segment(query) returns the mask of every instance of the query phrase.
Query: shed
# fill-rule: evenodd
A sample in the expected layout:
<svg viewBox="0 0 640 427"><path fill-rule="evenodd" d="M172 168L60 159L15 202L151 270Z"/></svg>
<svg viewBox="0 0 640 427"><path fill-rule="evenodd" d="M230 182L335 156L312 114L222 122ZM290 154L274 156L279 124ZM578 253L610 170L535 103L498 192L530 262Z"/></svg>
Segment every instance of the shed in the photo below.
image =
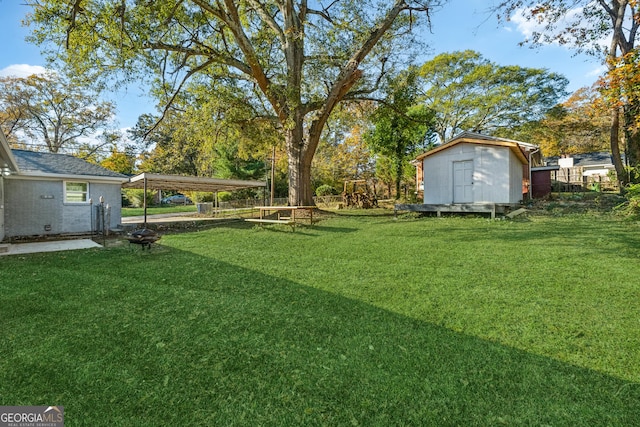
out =
<svg viewBox="0 0 640 427"><path fill-rule="evenodd" d="M552 186L551 173L556 173L560 167L557 166L544 166L532 168L531 176L532 178L531 182L532 184L532 198L543 198L551 194L552 190Z"/></svg>
<svg viewBox="0 0 640 427"><path fill-rule="evenodd" d="M424 204L471 204L476 203L515 204L521 201L529 190L530 172L529 167L531 156L538 151L538 147L528 143L468 132L463 132L445 143L417 157L416 160L418 177L422 176L422 182L417 182L418 186L422 185L424 189Z"/></svg>
<svg viewBox="0 0 640 427"><path fill-rule="evenodd" d="M0 235L3 239L14 237L89 233L97 228L95 206L99 204L100 196L109 208L107 218L109 228L116 228L121 221L121 185L128 180L126 176L106 169L71 155L10 149L3 137L3 173L0 197L2 224Z"/></svg>

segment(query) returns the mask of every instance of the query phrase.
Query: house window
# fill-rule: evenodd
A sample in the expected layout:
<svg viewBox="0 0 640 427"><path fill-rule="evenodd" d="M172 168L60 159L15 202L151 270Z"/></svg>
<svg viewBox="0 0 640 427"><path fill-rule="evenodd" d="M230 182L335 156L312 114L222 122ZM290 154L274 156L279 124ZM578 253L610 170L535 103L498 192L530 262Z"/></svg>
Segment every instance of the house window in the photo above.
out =
<svg viewBox="0 0 640 427"><path fill-rule="evenodd" d="M88 192L89 184L86 182L65 182L65 202L74 203L88 203Z"/></svg>

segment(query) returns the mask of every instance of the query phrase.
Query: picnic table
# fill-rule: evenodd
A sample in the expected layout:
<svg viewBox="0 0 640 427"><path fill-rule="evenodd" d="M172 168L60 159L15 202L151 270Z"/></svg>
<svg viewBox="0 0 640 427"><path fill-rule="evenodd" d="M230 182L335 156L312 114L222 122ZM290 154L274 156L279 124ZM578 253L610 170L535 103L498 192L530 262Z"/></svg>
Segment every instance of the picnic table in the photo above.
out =
<svg viewBox="0 0 640 427"><path fill-rule="evenodd" d="M296 222L305 219L309 219L311 225L313 222L313 211L317 208L314 206L259 206L259 218L249 218L244 221L253 222L261 224L279 224L290 225L295 229ZM310 215L302 217L298 216L296 219L296 211L306 211ZM276 213L276 219L265 218L273 213Z"/></svg>

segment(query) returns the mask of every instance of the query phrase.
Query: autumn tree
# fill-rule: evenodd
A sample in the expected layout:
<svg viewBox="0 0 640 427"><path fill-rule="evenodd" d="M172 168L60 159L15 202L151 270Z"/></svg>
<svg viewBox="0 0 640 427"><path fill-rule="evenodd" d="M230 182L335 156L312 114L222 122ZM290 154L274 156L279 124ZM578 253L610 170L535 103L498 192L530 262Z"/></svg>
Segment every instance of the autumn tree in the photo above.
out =
<svg viewBox="0 0 640 427"><path fill-rule="evenodd" d="M156 116L144 115L139 118L137 124L130 132L130 137L138 143L140 149L151 150L141 165L142 170L168 173L241 179L264 179L266 159L273 146L279 144L279 135L272 119L257 107L251 99L246 99L242 91L236 89L230 82L222 83L213 79L201 78L198 84L188 84L173 102L171 107L165 114L165 119L159 123ZM215 97L208 96L215 92Z"/></svg>
<svg viewBox="0 0 640 427"><path fill-rule="evenodd" d="M188 0L175 2L115 0L88 2L61 0L26 0L34 8L29 22L34 25L33 40L39 43L52 42L54 46L66 48L61 52L67 62L86 72L96 70L100 73L132 79L136 76L152 73L156 76L156 89L168 106L188 81L201 75L205 71L216 78L236 80L243 89L261 99L279 124L288 156L289 204L312 204L311 165L323 130L332 112L341 101L355 98L364 93L372 93L376 88L377 74L384 73L396 52L405 51L414 38L412 31L441 0L364 0L357 2L346 0L323 1L291 0ZM394 49L401 42L403 49Z"/></svg>
<svg viewBox="0 0 640 427"><path fill-rule="evenodd" d="M136 156L129 151L120 149L114 144L110 149L110 154L100 161L100 165L105 168L126 175L131 175L135 172L136 166L135 167Z"/></svg>
<svg viewBox="0 0 640 427"><path fill-rule="evenodd" d="M25 78L11 77L0 78L0 109L7 118L4 124L4 132L16 139L20 139L20 132L31 142L45 146L48 151L56 153L63 149L77 149L83 138L95 137L97 133L109 130L115 111L113 104L103 101L98 101L96 92L85 82L54 72L43 74L35 74ZM96 149L102 145L96 138L92 148Z"/></svg>
<svg viewBox="0 0 640 427"><path fill-rule="evenodd" d="M163 122L158 124L156 116L145 114L138 118L136 125L128 131L130 139L136 142L139 147L146 147L150 149L141 155L140 170L145 172L175 174L182 174L199 176L201 168L199 164L200 156L199 146L192 140L182 138L178 129L188 124L177 114L168 114Z"/></svg>
<svg viewBox="0 0 640 427"><path fill-rule="evenodd" d="M540 146L541 151L544 156L557 156L563 154L574 154L609 150L609 142L610 115L608 109L603 105L602 97L596 85L577 90L565 101L550 109L541 119L531 121L515 127L501 128L495 132L495 136L534 142Z"/></svg>
<svg viewBox="0 0 640 427"><path fill-rule="evenodd" d="M609 73L614 73L620 66L624 67L635 50L635 42L640 23L640 3L636 0L578 0L570 2L563 0L505 0L498 3L496 10L501 11L499 15L506 21L516 14L522 14L526 19L539 23L542 29L533 33L529 39L524 42L536 46L549 43L558 43L580 51L600 56L609 68ZM623 123L633 123L638 110L637 98L623 94L614 83L613 92L609 92L611 110L610 145L618 177L623 182L629 180L620 154L620 109L624 118ZM624 130L627 147L627 158L631 166L636 167L640 161L640 130L633 126L625 126ZM601 40L608 39L608 46L603 46Z"/></svg>
<svg viewBox="0 0 640 427"><path fill-rule="evenodd" d="M411 68L388 82L388 94L374 113L372 117L372 122L374 126L365 136L366 143L375 153L387 157L393 166L393 174L395 186L396 199L400 198L400 190L405 168L409 160L422 151L426 151L433 141L433 136L434 111L422 105L418 105L417 98L416 70Z"/></svg>
<svg viewBox="0 0 640 427"><path fill-rule="evenodd" d="M502 66L485 59L477 52L468 50L441 54L421 66L420 79L422 94L422 103L436 112L435 129L442 143L446 141L462 131L470 131L490 134L501 128L518 126L526 122L540 118L566 94L567 78L544 69L525 68L517 66Z"/></svg>
<svg viewBox="0 0 640 427"><path fill-rule="evenodd" d="M630 182L640 182L640 141L637 140L640 136L640 49L636 48L633 51L615 60L606 76L600 80L600 86L603 97L603 103L615 110L623 109L624 113L621 125L625 136L624 140L628 162L636 170L627 177Z"/></svg>
<svg viewBox="0 0 640 427"><path fill-rule="evenodd" d="M370 102L359 102L357 103L344 103L337 107L334 111L323 134L316 154L313 163L312 181L315 188L321 185L329 185L337 191L342 191L345 180L369 179L374 176L374 164L371 152L363 141L363 135L369 124L369 119L375 108L374 103Z"/></svg>

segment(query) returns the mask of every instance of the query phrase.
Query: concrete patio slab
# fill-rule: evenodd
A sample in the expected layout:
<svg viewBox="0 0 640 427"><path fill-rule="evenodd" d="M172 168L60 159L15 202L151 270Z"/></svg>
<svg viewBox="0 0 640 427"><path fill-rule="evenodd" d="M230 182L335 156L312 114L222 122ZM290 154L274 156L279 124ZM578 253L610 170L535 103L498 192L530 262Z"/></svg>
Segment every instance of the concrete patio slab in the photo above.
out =
<svg viewBox="0 0 640 427"><path fill-rule="evenodd" d="M63 251L84 249L99 248L103 246L89 239L77 239L75 240L67 240L40 242L1 244L0 247L4 250L0 250L0 256L7 255L14 255L34 253L49 252Z"/></svg>

